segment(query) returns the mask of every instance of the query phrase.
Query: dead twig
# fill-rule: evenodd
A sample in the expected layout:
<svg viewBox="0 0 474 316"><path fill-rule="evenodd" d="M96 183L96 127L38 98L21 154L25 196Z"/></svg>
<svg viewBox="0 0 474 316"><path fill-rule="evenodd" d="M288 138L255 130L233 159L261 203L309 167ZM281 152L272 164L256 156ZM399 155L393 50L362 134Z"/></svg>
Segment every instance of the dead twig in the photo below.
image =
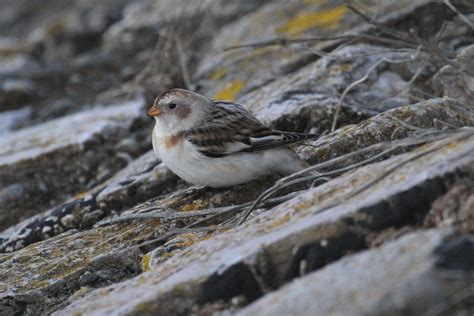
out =
<svg viewBox="0 0 474 316"><path fill-rule="evenodd" d="M191 82L189 71L187 65L185 54L182 45L181 40L179 36L175 36L175 44L176 46L179 59L180 66L182 73L183 80L185 84L185 88L189 89Z"/></svg>
<svg viewBox="0 0 474 316"><path fill-rule="evenodd" d="M444 4L455 13L457 14L462 21L474 31L474 24L463 14L452 4L450 0L443 0Z"/></svg>
<svg viewBox="0 0 474 316"><path fill-rule="evenodd" d="M335 129L337 122L340 110L342 106L342 103L345 97L349 91L357 85L367 80L371 73L383 62L384 62L384 58L383 58L377 62L370 67L367 71L364 76L363 76L359 79L353 82L347 87L346 88L339 99L337 104L336 105L335 113L333 119L331 127L331 131L332 133Z"/></svg>
<svg viewBox="0 0 474 316"><path fill-rule="evenodd" d="M365 154L376 151L383 151L368 159L336 170L321 174L321 176L326 176L345 172L361 166L373 161L384 156L397 149L414 146L443 139L451 132L445 131L431 130L427 130L426 134L421 136L395 141L379 143L339 157L330 160L310 167L291 175L281 179L275 183L275 185L263 192L254 202L252 206L245 211L239 222L240 225L246 220L253 210L259 207L260 204L268 198L283 188L303 181L307 181L313 178L317 180L317 177L308 176L304 176L305 174L313 172L319 169L326 168L333 164L340 163L356 156Z"/></svg>
<svg viewBox="0 0 474 316"><path fill-rule="evenodd" d="M158 207L144 209L141 213L130 214L114 217L97 223L96 226L102 226L138 220L169 220L186 219L196 217L201 217L211 215L221 216L234 213L251 206L253 202L249 202L244 204L222 207L205 209L194 211L176 211L168 209L165 209ZM292 198L297 194L297 192L293 192L286 195L267 200L263 206L267 207L279 204ZM155 210L159 208L160 212L153 212L143 213L145 211ZM196 226L194 222L190 227ZM208 217L206 221L211 220Z"/></svg>
<svg viewBox="0 0 474 316"><path fill-rule="evenodd" d="M348 92L361 83L367 80L372 72L383 62L392 63L397 63L395 64L410 62L417 58L421 50L421 46L418 46L416 55L411 58L407 59L399 60L395 60L383 57L380 60L373 64L361 78L351 83L344 91L338 101L332 123L331 128L332 133L335 129L337 124L338 117L342 106L342 103ZM408 88L412 83L419 75L426 65L426 61L422 63L422 67L420 67L412 78L407 84Z"/></svg>
<svg viewBox="0 0 474 316"><path fill-rule="evenodd" d="M472 299L474 295L474 286L468 286L462 290L448 298L448 302L444 302L434 305L420 316L431 316L446 315L446 311L451 307L464 301L468 300L470 298Z"/></svg>

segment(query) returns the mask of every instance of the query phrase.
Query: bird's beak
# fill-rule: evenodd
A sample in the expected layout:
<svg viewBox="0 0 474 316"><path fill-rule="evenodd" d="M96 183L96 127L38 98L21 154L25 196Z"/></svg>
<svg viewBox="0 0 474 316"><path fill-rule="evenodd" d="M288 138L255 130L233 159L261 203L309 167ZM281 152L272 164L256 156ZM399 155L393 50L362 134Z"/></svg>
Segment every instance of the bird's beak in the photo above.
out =
<svg viewBox="0 0 474 316"><path fill-rule="evenodd" d="M153 106L149 109L148 114L150 116L155 117L161 114L161 113L158 107L154 106Z"/></svg>

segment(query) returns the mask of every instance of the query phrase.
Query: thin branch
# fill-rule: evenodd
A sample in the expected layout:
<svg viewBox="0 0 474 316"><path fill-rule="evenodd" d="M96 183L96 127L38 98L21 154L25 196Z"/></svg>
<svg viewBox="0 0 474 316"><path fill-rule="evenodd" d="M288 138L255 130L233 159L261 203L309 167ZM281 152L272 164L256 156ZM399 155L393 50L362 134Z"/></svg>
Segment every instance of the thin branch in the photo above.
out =
<svg viewBox="0 0 474 316"><path fill-rule="evenodd" d="M353 82L347 87L346 88L339 99L337 104L336 107L331 127L331 131L332 133L335 129L337 122L340 110L341 110L342 103L345 97L349 91L357 85L365 81L369 77L373 70L375 70L383 61L384 63L384 59L383 58L377 62L370 67L367 71L364 76L357 80Z"/></svg>
<svg viewBox="0 0 474 316"><path fill-rule="evenodd" d="M216 215L220 216L237 212L252 205L253 202L250 202L238 205L206 209L195 211L176 211L168 209L159 208L151 208L145 209L140 213L131 214L114 217L97 223L96 226L104 226L113 224L138 220L155 220L160 219L169 220L184 219L196 217L201 217L211 215ZM293 192L286 195L267 200L263 206L267 207L279 204L292 198L297 194L297 192ZM156 210L154 209L159 209L159 212L153 212L143 213L145 211Z"/></svg>
<svg viewBox="0 0 474 316"><path fill-rule="evenodd" d="M459 16L462 21L474 31L474 24L463 14L452 4L450 0L445 0L443 1L446 6Z"/></svg>
<svg viewBox="0 0 474 316"><path fill-rule="evenodd" d="M187 89L189 89L191 82L188 68L187 66L185 54L182 45L181 40L179 35L178 34L175 38L175 42L179 59L180 66L182 73L183 80Z"/></svg>
<svg viewBox="0 0 474 316"><path fill-rule="evenodd" d="M403 41L395 39L379 37L367 34L349 34L345 35L336 36L328 37L311 37L296 39L290 39L282 37L275 38L270 40L257 42L238 45L229 46L223 49L223 51L227 51L232 50L246 48L258 48L270 46L287 46L291 45L308 43L317 42L336 41L349 40L365 40L372 41L383 44L397 45L399 46L417 48L415 47L419 46L412 43L407 43Z"/></svg>
<svg viewBox="0 0 474 316"><path fill-rule="evenodd" d="M474 286L471 285L456 293L448 299L448 302L444 302L434 305L420 316L430 316L447 315L446 312L449 308L466 300L474 296Z"/></svg>
<svg viewBox="0 0 474 316"><path fill-rule="evenodd" d="M383 174L366 183L365 185L346 196L338 201L325 206L320 209L315 213L319 213L330 208L332 208L346 201L363 192L383 179L389 175L402 166L410 162L418 159L429 154L439 150L448 145L452 143L457 141L461 141L470 137L474 136L474 129L470 129L468 130L459 132L459 135L443 140L435 146L424 150L417 154L401 162L390 168ZM246 212L239 223L241 225L250 214L252 209Z"/></svg>
<svg viewBox="0 0 474 316"><path fill-rule="evenodd" d="M412 61L417 57L420 51L421 47L419 46L417 50L417 54L411 58L402 60L395 60L383 57L369 68L364 76L357 80L351 83L344 91L338 101L332 123L331 128L332 133L335 129L337 124L338 117L342 106L342 103L348 92L357 85L367 80L370 75L382 62L395 63L404 63ZM417 78L427 63L423 63L423 66L416 73L407 85L409 87L413 81Z"/></svg>
<svg viewBox="0 0 474 316"><path fill-rule="evenodd" d="M281 179L275 183L275 185L265 191L258 197L250 208L246 210L239 222L240 225L246 220L253 210L255 210L263 201L283 188L293 184L299 183L298 178L307 173L313 172L318 169L325 168L332 164L341 162L355 156L378 150L386 150L368 159L369 163L397 149L413 146L438 140L445 138L448 133L447 131L428 131L426 135L395 141L379 143L339 157L330 160L310 167ZM366 161L362 161L330 172L321 174L323 176L327 176L332 174L351 170L357 167L364 165ZM304 176L306 177L300 178L307 182L311 177Z"/></svg>

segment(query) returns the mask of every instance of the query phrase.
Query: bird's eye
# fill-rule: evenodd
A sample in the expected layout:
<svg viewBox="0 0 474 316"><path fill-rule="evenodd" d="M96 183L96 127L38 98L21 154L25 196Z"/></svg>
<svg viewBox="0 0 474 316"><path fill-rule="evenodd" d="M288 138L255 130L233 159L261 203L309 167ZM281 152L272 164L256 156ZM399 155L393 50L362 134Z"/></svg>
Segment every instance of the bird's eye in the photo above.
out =
<svg viewBox="0 0 474 316"><path fill-rule="evenodd" d="M171 109L177 108L175 107L178 106L174 103L170 103L169 105L168 103L168 108Z"/></svg>

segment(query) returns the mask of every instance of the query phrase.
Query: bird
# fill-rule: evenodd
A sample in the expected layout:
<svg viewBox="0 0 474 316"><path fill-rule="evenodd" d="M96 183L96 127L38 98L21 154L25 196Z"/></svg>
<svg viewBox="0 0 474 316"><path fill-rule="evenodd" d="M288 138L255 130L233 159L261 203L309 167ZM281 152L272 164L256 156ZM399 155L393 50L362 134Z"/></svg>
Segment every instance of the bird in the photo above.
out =
<svg viewBox="0 0 474 316"><path fill-rule="evenodd" d="M317 138L317 134L289 132L275 130L266 126L241 105L236 103L211 99L190 90L174 88L163 93L156 98L147 114L156 120L152 133L152 143L154 152L171 171L187 182L196 185L218 188L237 185L249 182L271 174L288 175L308 167L306 163L288 146Z"/></svg>

